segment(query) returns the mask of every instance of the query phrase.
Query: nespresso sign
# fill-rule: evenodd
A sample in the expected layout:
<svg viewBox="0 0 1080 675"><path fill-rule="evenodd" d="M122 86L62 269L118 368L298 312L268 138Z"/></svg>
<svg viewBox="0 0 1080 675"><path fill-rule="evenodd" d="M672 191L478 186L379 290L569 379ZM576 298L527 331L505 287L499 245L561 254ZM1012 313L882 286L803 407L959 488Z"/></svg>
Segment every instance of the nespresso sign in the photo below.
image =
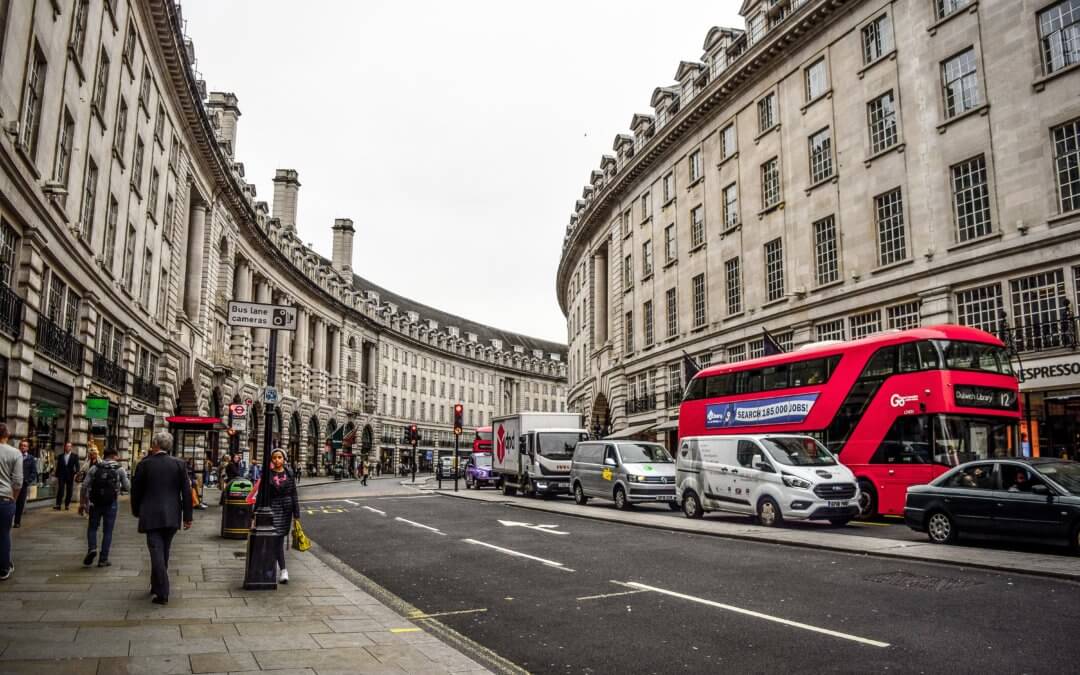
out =
<svg viewBox="0 0 1080 675"><path fill-rule="evenodd" d="M1019 379L1024 383L1037 383L1041 380L1068 377L1080 378L1080 359L1075 358L1071 360L1045 363L1022 368Z"/></svg>
<svg viewBox="0 0 1080 675"><path fill-rule="evenodd" d="M954 388L954 397L956 405L966 407L985 408L1007 410L1018 410L1017 396L1015 392L1003 389L959 385Z"/></svg>

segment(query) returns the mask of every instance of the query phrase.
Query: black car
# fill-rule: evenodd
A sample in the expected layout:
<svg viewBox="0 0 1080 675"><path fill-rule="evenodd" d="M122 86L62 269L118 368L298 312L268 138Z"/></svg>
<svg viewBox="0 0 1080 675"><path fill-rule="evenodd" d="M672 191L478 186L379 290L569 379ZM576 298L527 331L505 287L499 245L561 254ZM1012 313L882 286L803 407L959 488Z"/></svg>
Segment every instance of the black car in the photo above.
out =
<svg viewBox="0 0 1080 675"><path fill-rule="evenodd" d="M1057 541L1067 541L1074 551L1080 552L1080 462L1047 458L1002 458L964 463L927 484L908 487L905 510L905 523L914 530L927 533L931 543L953 543L961 532L1009 535Z"/></svg>

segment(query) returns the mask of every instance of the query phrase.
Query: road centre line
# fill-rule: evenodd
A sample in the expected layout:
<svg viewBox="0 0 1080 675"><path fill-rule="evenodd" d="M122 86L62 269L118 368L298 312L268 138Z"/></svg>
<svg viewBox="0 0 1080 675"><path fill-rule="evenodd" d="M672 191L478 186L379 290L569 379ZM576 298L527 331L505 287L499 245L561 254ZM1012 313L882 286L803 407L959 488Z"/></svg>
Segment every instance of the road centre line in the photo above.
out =
<svg viewBox="0 0 1080 675"><path fill-rule="evenodd" d="M359 506L360 504L350 499L345 499L344 501L350 504L355 506Z"/></svg>
<svg viewBox="0 0 1080 675"><path fill-rule="evenodd" d="M581 601L607 598L623 596L649 592L643 588L634 590L587 596L580 597L576 598L577 601Z"/></svg>
<svg viewBox="0 0 1080 675"><path fill-rule="evenodd" d="M377 513L382 516L386 517L386 513L383 511L366 505L362 507L362 508L369 511Z"/></svg>
<svg viewBox="0 0 1080 675"><path fill-rule="evenodd" d="M626 582L629 586L713 607L802 629L881 648L887 648L891 644L858 636L774 616L734 606L635 582Z"/></svg>
<svg viewBox="0 0 1080 675"><path fill-rule="evenodd" d="M476 609L449 611L433 613L422 613L409 615L407 618L411 620L423 620L446 616L467 614L480 613L485 613L488 611L485 607Z"/></svg>
<svg viewBox="0 0 1080 675"><path fill-rule="evenodd" d="M395 520L408 524L412 526L425 529L433 532L441 536L446 536L446 534L435 528L413 521L409 520L399 517L395 517Z"/></svg>
<svg viewBox="0 0 1080 675"><path fill-rule="evenodd" d="M528 559L543 563L545 565L568 572L575 572L575 570L565 567L562 563L534 556L498 546L473 539L462 539L466 543L486 547L503 553L509 555Z"/></svg>

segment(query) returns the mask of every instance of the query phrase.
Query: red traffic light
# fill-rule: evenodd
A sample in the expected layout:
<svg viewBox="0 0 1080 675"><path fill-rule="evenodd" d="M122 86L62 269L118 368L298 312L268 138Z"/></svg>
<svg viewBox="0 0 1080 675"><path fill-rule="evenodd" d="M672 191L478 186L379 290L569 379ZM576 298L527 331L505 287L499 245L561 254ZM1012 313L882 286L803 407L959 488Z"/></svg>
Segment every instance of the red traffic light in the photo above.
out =
<svg viewBox="0 0 1080 675"><path fill-rule="evenodd" d="M463 404L454 404L454 433L459 436L462 433L463 423Z"/></svg>

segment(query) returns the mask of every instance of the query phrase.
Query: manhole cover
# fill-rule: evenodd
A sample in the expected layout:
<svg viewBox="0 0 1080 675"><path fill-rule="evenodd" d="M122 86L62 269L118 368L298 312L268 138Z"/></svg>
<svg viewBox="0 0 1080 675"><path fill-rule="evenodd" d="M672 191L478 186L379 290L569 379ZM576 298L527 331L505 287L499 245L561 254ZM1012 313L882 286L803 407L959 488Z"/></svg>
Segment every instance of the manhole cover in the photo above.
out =
<svg viewBox="0 0 1080 675"><path fill-rule="evenodd" d="M895 571L864 577L868 581L909 589L917 589L937 591L955 590L980 585L982 582L972 580L916 574L903 571Z"/></svg>

